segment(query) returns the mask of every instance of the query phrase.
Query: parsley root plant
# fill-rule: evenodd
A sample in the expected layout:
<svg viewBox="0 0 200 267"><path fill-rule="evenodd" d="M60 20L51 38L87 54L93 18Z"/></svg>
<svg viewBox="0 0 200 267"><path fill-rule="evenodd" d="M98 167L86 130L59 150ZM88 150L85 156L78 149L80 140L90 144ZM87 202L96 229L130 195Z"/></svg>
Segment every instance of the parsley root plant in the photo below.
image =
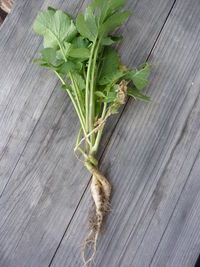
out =
<svg viewBox="0 0 200 267"><path fill-rule="evenodd" d="M93 260L96 251L98 238L101 228L104 216L109 211L111 191L111 186L106 177L98 170L98 162L95 156L98 150L104 126L110 116L117 113L121 105L124 104L128 95L136 99L148 101L149 97L142 94L141 91L146 85L150 69L149 63L142 64L139 69L131 70L120 64L119 56L112 46L122 40L122 36L117 36L111 33L118 27L130 16L130 10L120 11L127 0L94 0L86 9L84 13L79 13L75 21L71 16L64 12L50 7L46 10L38 13L34 23L34 31L38 34L43 36L44 44L44 48L41 52L41 58L33 60L39 62L41 66L49 69L56 74L61 81L63 89L67 92L72 102L80 122L80 129L74 151L77 157L83 161L85 166L92 175L91 189L91 193L94 204L94 213L90 221L90 231L84 242L82 251L85 267ZM85 260L85 251L88 244L92 244L93 252L89 259Z"/></svg>

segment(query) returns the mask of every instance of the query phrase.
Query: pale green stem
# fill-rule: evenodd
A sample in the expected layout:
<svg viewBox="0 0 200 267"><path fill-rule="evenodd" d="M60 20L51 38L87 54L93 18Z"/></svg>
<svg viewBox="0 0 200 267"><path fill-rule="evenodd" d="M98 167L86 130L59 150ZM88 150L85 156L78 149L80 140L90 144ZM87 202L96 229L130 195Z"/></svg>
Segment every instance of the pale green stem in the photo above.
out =
<svg viewBox="0 0 200 267"><path fill-rule="evenodd" d="M96 64L99 48L99 47L101 40L99 40L96 47L94 54L93 65L92 64L91 79L90 94L90 98L89 115L89 131L92 132L94 128L94 114L95 102L94 98L95 82L95 76ZM92 145L94 144L95 140L95 134L94 132L91 136L91 141Z"/></svg>
<svg viewBox="0 0 200 267"><path fill-rule="evenodd" d="M100 129L97 134L94 146L92 147L91 152L95 154L97 152L101 138L102 134L105 124L106 123L103 123ZM101 120L105 119L107 106L107 104L105 101L101 117Z"/></svg>
<svg viewBox="0 0 200 267"><path fill-rule="evenodd" d="M76 143L76 146L81 153L82 153L86 160L88 158L87 154L85 152L79 145L79 144L81 137L82 132L82 128L80 128Z"/></svg>
<svg viewBox="0 0 200 267"><path fill-rule="evenodd" d="M74 80L73 76L71 72L69 72L69 76L71 80L73 88L74 88L74 92L77 100L77 102L80 112L82 119L84 122L85 124L85 119L83 114L83 110L81 106L81 99L80 99L81 97L79 93L79 88L78 90L77 85L75 81Z"/></svg>
<svg viewBox="0 0 200 267"><path fill-rule="evenodd" d="M82 128L80 128L77 139L76 144L76 148L78 146L80 141L82 132Z"/></svg>
<svg viewBox="0 0 200 267"><path fill-rule="evenodd" d="M79 109L75 100L72 94L71 93L70 89L67 84L58 72L54 71L60 80L61 80L62 84L66 86L66 90L69 95L72 102L79 118L83 131L86 137L87 133L85 127L84 120L83 122L82 117L80 113ZM88 139L87 141L89 141Z"/></svg>
<svg viewBox="0 0 200 267"><path fill-rule="evenodd" d="M80 146L79 145L78 149L83 155L87 161L88 157L88 156Z"/></svg>
<svg viewBox="0 0 200 267"><path fill-rule="evenodd" d="M82 127L84 132L84 135L87 136L87 125L86 123L86 127L85 129L85 124L84 117L81 111L81 108L79 111L79 107L78 107L74 98L69 89L67 89L67 91L71 99L76 111L80 121ZM60 42L59 41L59 46L61 50L61 54L62 53L65 60L66 62L67 60L67 59L64 53L63 47L62 46ZM65 81L64 81L60 75L56 72L56 73L61 80L64 85L66 85ZM88 138L86 138L89 145L91 144ZM77 99L78 104L80 107L80 104L78 100L78 97ZM86 119L87 121L87 117L86 115Z"/></svg>
<svg viewBox="0 0 200 267"><path fill-rule="evenodd" d="M95 40L92 46L92 47L89 60L88 65L86 81L86 86L85 101L86 117L86 129L88 133L89 130L89 105L90 89L90 85L91 73L91 69L93 61L93 56L96 44L96 40Z"/></svg>
<svg viewBox="0 0 200 267"><path fill-rule="evenodd" d="M74 91L77 101L80 112L83 120L85 120L83 115L81 106L78 94L77 90L78 92L78 90L76 86L75 82L71 73L70 71L69 74L69 75L72 82L73 88L74 86ZM65 60L66 62L67 60L67 59L64 53L63 47L62 46L60 42L59 43L59 47L60 45L61 52Z"/></svg>

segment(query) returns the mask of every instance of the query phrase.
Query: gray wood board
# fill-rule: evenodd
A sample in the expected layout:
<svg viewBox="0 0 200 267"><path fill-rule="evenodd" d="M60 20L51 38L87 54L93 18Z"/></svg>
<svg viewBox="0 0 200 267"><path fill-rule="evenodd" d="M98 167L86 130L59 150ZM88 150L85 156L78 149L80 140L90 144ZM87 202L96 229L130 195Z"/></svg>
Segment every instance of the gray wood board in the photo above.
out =
<svg viewBox="0 0 200 267"><path fill-rule="evenodd" d="M151 54L150 60L155 66L151 75L148 92L152 99L151 104L129 101L126 107L104 154L101 169L110 179L113 186L112 211L108 216L105 228L100 239L94 266L135 266L139 267L152 266L190 267L194 265L200 251L199 232L199 194L200 186L199 177L200 169L199 160L200 138L200 100L199 96L200 88L200 28L199 19L200 15L199 0L188 1L177 1ZM87 208L90 204L90 193L88 188L70 224L54 258L51 266L81 266L80 246L86 235L85 225L88 225L86 216Z"/></svg>
<svg viewBox="0 0 200 267"><path fill-rule="evenodd" d="M79 124L72 106L64 92L59 89L60 85L52 74L39 68L31 63L32 58L36 56L40 43L40 39L34 35L30 28L37 12L42 6L38 3L18 1L1 30L1 35L8 36L7 40L2 39L1 62L6 62L7 55L9 63L5 63L9 70L9 74L2 72L1 115L2 131L1 150L2 154L1 167L2 182L1 187L2 196L0 200L1 217L0 222L0 242L1 246L0 263L4 266L47 266L52 258L70 220L89 181L90 177L84 169L81 163L76 160L73 155L73 148L75 141L75 134L78 130ZM162 2L152 1L144 1L128 2L128 6L133 10L133 15L121 30L127 38L118 48L122 57L122 61L130 66L138 65L146 59L152 48L173 4L172 0ZM62 4L66 10L77 13L80 2L76 1ZM108 127L105 133L101 153L112 131L108 128L113 128L117 120L116 118ZM51 5L59 8L63 1L44 1L42 8ZM11 33L7 25L12 18L16 15L16 25L11 23ZM14 46L14 39L19 47ZM23 28L18 30L18 24ZM19 10L23 6L23 13ZM16 31L20 32L17 38ZM26 56L26 50L30 49Z"/></svg>
<svg viewBox="0 0 200 267"><path fill-rule="evenodd" d="M63 1L45 1L41 7L41 1L37 1L36 4L32 1L18 1L13 11L9 14L0 31L1 38L0 45L0 65L4 67L0 68L1 85L0 98L0 121L1 131L0 146L1 150L0 159L1 180L0 191L0 196L4 189L29 139L58 81L52 74L41 69L32 63L32 59L38 56L38 48L42 39L35 35L32 29L33 21L37 13L40 8L45 8L49 5L60 6ZM82 1L76 1L67 4L69 12L76 12ZM16 22L13 27L12 20ZM11 28L8 27L9 23Z"/></svg>

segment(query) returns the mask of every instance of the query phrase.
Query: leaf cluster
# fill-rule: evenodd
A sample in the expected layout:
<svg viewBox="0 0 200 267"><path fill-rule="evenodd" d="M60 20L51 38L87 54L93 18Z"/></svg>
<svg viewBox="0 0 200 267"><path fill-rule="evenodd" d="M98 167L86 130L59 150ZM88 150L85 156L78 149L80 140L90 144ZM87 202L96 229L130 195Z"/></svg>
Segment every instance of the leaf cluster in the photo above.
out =
<svg viewBox="0 0 200 267"><path fill-rule="evenodd" d="M119 56L113 47L113 45L123 40L123 36L116 36L113 32L127 20L130 15L130 10L122 10L126 0L94 0L86 9L84 13L79 13L76 20L63 11L55 9L51 7L44 11L39 12L35 20L33 27L35 32L43 37L43 44L44 48L41 51L41 57L34 60L44 67L52 70L58 76L62 83L63 87L68 93L72 101L75 108L81 124L81 129L87 142L84 154L91 154L96 153L102 132L95 132L94 129L100 119L102 120L106 118L108 109L115 113L118 111L121 103L119 99L119 86L121 81L126 81L127 86L125 94L137 99L149 101L149 97L140 92L147 85L150 69L150 64L146 63L142 65L137 69L131 70L121 64Z"/></svg>

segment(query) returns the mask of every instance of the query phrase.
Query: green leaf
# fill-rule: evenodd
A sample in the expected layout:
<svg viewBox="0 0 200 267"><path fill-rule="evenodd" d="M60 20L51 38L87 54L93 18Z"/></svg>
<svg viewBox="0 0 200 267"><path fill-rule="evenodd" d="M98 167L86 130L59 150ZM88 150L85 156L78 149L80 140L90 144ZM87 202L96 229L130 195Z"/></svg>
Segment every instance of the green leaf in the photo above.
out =
<svg viewBox="0 0 200 267"><path fill-rule="evenodd" d="M112 12L112 10L109 5L109 0L94 0L93 3L90 4L90 6L94 12L95 9L98 9L99 13L98 11L97 17L98 25L102 24L108 15L109 16Z"/></svg>
<svg viewBox="0 0 200 267"><path fill-rule="evenodd" d="M98 32L97 24L96 23L96 19L92 9L89 5L87 9L86 7L85 14L85 20L88 27L88 28L93 35L94 36L96 36Z"/></svg>
<svg viewBox="0 0 200 267"><path fill-rule="evenodd" d="M135 99L138 99L149 102L150 101L150 97L142 94L138 89L134 88L128 88L127 93L127 94Z"/></svg>
<svg viewBox="0 0 200 267"><path fill-rule="evenodd" d="M47 10L50 10L55 12L59 10L50 6L48 6ZM72 21L73 19L73 17L68 13L64 11L61 11L68 16Z"/></svg>
<svg viewBox="0 0 200 267"><path fill-rule="evenodd" d="M68 56L70 51L71 51L71 50L73 46L71 43L65 41L63 44L63 45L65 56Z"/></svg>
<svg viewBox="0 0 200 267"><path fill-rule="evenodd" d="M75 80L77 85L80 90L84 90L86 86L85 81L80 74L76 73L73 73L73 76Z"/></svg>
<svg viewBox="0 0 200 267"><path fill-rule="evenodd" d="M99 115L101 111L101 105L102 105L101 101L96 101L95 104L95 117L97 118Z"/></svg>
<svg viewBox="0 0 200 267"><path fill-rule="evenodd" d="M107 96L105 97L104 102L110 103L115 101L117 96L117 93L115 92L108 92Z"/></svg>
<svg viewBox="0 0 200 267"><path fill-rule="evenodd" d="M111 84L117 81L125 75L122 71L118 70L116 70L114 71L110 73L109 73L101 78L98 83L100 85L104 85Z"/></svg>
<svg viewBox="0 0 200 267"><path fill-rule="evenodd" d="M93 10L98 9L98 11L99 11L97 15L99 24L100 25L111 15L112 15L114 9L115 11L125 5L126 0L94 0L93 3L90 4L90 6Z"/></svg>
<svg viewBox="0 0 200 267"><path fill-rule="evenodd" d="M88 48L89 42L88 40L83 38L82 36L79 36L77 37L72 40L72 44L77 48Z"/></svg>
<svg viewBox="0 0 200 267"><path fill-rule="evenodd" d="M68 56L75 58L84 59L85 59L89 58L90 54L90 53L89 49L85 48L71 48L68 54Z"/></svg>
<svg viewBox="0 0 200 267"><path fill-rule="evenodd" d="M47 10L49 10L55 12L58 10L50 6L48 6Z"/></svg>
<svg viewBox="0 0 200 267"><path fill-rule="evenodd" d="M112 108L112 110L111 111L113 115L118 113L118 108Z"/></svg>
<svg viewBox="0 0 200 267"><path fill-rule="evenodd" d="M69 55L69 53L72 47L72 44L67 42L63 42L62 46L62 50L60 49L56 51L56 58L59 59L64 60L64 62Z"/></svg>
<svg viewBox="0 0 200 267"><path fill-rule="evenodd" d="M106 96L103 92L99 91L95 91L95 95L101 98L105 98Z"/></svg>
<svg viewBox="0 0 200 267"><path fill-rule="evenodd" d="M32 60L34 61L32 62L37 63L44 63L44 59L42 58L36 58Z"/></svg>
<svg viewBox="0 0 200 267"><path fill-rule="evenodd" d="M62 89L64 90L68 89L67 85L66 84L62 84Z"/></svg>
<svg viewBox="0 0 200 267"><path fill-rule="evenodd" d="M103 62L101 68L101 72L100 79L104 79L102 78L110 73L112 73L118 69L119 63L119 57L117 53L113 48L108 47L106 48L105 48L103 56Z"/></svg>
<svg viewBox="0 0 200 267"><path fill-rule="evenodd" d="M39 65L42 67L44 67L50 69L54 69L54 66L49 63L45 62Z"/></svg>
<svg viewBox="0 0 200 267"><path fill-rule="evenodd" d="M50 63L54 60L56 56L56 52L55 49L51 48L46 48L40 51L43 57L44 61L48 62L49 63Z"/></svg>
<svg viewBox="0 0 200 267"><path fill-rule="evenodd" d="M75 69L78 73L79 72L82 70L83 64L80 60L81 59L77 59L73 58L72 61L75 65Z"/></svg>
<svg viewBox="0 0 200 267"><path fill-rule="evenodd" d="M112 86L111 91L112 92L116 93L118 91L119 85L120 84L114 84L116 85Z"/></svg>
<svg viewBox="0 0 200 267"><path fill-rule="evenodd" d="M62 65L57 68L58 72L60 72L60 73L68 75L70 71L74 70L75 66L76 65L72 62L68 61L69 62L64 62Z"/></svg>
<svg viewBox="0 0 200 267"><path fill-rule="evenodd" d="M130 71L130 73L126 76L131 79L138 90L140 90L142 89L147 85L148 81L148 77L150 73L150 66L152 66L148 63L146 63L142 65L140 70L136 70Z"/></svg>
<svg viewBox="0 0 200 267"><path fill-rule="evenodd" d="M66 25L67 24L67 20L65 23L65 27L66 28L62 29L65 33L65 36L64 41L71 42L71 41L77 34L77 30L73 20L71 18L70 26ZM68 15L64 13L67 17ZM63 26L64 28L64 25Z"/></svg>
<svg viewBox="0 0 200 267"><path fill-rule="evenodd" d="M99 30L100 37L101 36L105 36L109 33L113 31L118 27L129 17L131 13L130 10L127 10L123 12L119 12L115 13L108 18L101 26Z"/></svg>
<svg viewBox="0 0 200 267"><path fill-rule="evenodd" d="M76 26L79 33L84 37L89 39L90 41L94 41L95 39L95 35L93 35L93 34L88 27L88 24L86 22L84 17L82 13L81 13L77 16L76 21Z"/></svg>
<svg viewBox="0 0 200 267"><path fill-rule="evenodd" d="M65 61L62 59L57 59L56 57L56 67L59 68Z"/></svg>
<svg viewBox="0 0 200 267"><path fill-rule="evenodd" d="M73 22L69 16L65 13L62 11L58 10L56 11L51 9L45 11L39 12L34 22L33 28L36 33L43 36L44 38L44 47L47 48L45 47L57 48L64 41L70 41L74 38L77 33L76 28Z"/></svg>
<svg viewBox="0 0 200 267"><path fill-rule="evenodd" d="M62 52L60 51L62 50L58 50L57 52L56 50L56 58L57 60L61 60L64 61L64 57Z"/></svg>
<svg viewBox="0 0 200 267"><path fill-rule="evenodd" d="M108 36L102 39L102 45L109 46L118 42L122 41L123 40L123 36Z"/></svg>

